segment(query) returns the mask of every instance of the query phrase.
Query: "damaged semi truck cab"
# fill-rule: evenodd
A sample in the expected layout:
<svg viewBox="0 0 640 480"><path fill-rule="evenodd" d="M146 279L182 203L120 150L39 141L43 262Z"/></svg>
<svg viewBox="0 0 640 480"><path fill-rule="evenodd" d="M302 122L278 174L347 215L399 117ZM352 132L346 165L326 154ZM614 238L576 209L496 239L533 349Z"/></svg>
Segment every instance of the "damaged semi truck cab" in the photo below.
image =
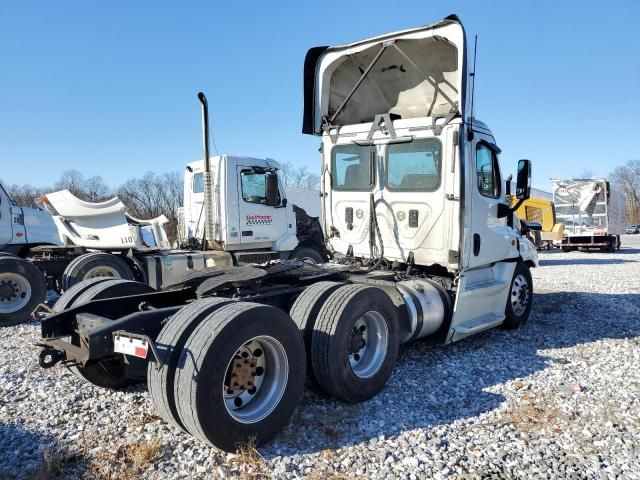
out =
<svg viewBox="0 0 640 480"><path fill-rule="evenodd" d="M43 320L40 363L47 368L61 362L85 380L103 387L118 387L145 376L155 408L165 421L219 448L234 452L239 443L254 438L259 445L271 439L287 422L298 404L305 383L347 403L367 400L383 389L393 370L401 343L438 333L448 343L498 325L515 329L527 321L532 303L533 287L529 269L538 265L535 247L514 228L513 208L505 200L510 193L497 161L500 150L491 131L471 115L464 29L453 15L434 25L398 32L344 46L312 48L305 59L305 106L303 132L321 137L321 190L323 231L334 261L320 265L291 260L255 265L208 269L188 275L160 292L140 283L111 280L97 284L81 283L63 295L53 308L57 313ZM519 161L515 196L522 202L530 195L531 162ZM205 158L209 158L206 96L199 94L203 109ZM266 204L277 205L273 178L265 180ZM215 223L215 212L206 211L207 222Z"/></svg>
<svg viewBox="0 0 640 480"><path fill-rule="evenodd" d="M531 295L530 277L525 273L515 275L528 278L527 292L512 288L515 272L526 272L538 263L534 247L513 228L512 210L506 198L507 186L498 161L500 150L493 134L485 124L471 117L471 97L464 29L456 17L450 17L435 25L391 34L340 47L322 47L309 50L305 64L305 95L304 132L321 136L323 219L330 249L364 265L386 266L422 277L411 281L412 288L398 282L414 327L421 305L441 302L428 284L430 276L446 288L454 303L450 319L444 313L428 332L448 324L446 339L452 341L506 321L505 305L514 297ZM521 201L529 197L531 168L528 160L519 161L516 197ZM418 294L419 287L430 293Z"/></svg>

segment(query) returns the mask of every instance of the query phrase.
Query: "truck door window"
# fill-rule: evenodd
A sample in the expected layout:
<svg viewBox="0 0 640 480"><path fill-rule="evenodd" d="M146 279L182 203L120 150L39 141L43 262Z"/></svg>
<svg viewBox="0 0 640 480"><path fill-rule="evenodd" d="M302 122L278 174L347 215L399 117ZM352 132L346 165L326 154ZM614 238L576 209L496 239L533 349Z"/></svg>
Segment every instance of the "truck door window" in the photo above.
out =
<svg viewBox="0 0 640 480"><path fill-rule="evenodd" d="M441 142L436 139L421 139L407 143L391 144L387 147L386 160L386 177L385 182L388 189L394 191L412 191L429 192L437 190L440 186L441 172Z"/></svg>
<svg viewBox="0 0 640 480"><path fill-rule="evenodd" d="M200 193L204 192L204 177L203 173L196 173L193 177L193 193Z"/></svg>
<svg viewBox="0 0 640 480"><path fill-rule="evenodd" d="M478 189L481 195L492 198L499 198L501 192L500 177L497 155L485 144L479 143L476 148L476 169Z"/></svg>
<svg viewBox="0 0 640 480"><path fill-rule="evenodd" d="M244 201L251 203L266 204L266 192L265 179L266 173L258 173L251 171L241 171L241 183L242 197Z"/></svg>
<svg viewBox="0 0 640 480"><path fill-rule="evenodd" d="M332 151L332 166L331 170L333 189L344 191L370 191L373 184L373 178L371 160L371 147L352 144L350 145L339 145L334 147Z"/></svg>

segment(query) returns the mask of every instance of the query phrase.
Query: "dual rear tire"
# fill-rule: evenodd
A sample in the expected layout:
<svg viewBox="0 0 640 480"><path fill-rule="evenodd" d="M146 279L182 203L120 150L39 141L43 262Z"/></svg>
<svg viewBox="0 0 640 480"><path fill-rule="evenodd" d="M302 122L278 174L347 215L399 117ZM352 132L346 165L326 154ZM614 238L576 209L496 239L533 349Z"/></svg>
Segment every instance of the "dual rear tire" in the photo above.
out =
<svg viewBox="0 0 640 480"><path fill-rule="evenodd" d="M384 388L395 366L399 348L399 339L397 311L389 296L379 288L360 285L343 285L332 282L321 282L308 288L298 298L290 311L303 336L308 356L307 383L339 399L349 402L360 402L370 399Z"/></svg>
<svg viewBox="0 0 640 480"><path fill-rule="evenodd" d="M258 446L274 437L288 422L302 396L305 377L305 354L303 342L295 325L287 314L275 307L247 302L235 302L223 299L202 299L184 307L167 324L156 341L163 366L150 361L148 368L149 391L159 413L165 420L209 444L229 452L235 452L240 443L254 440Z"/></svg>

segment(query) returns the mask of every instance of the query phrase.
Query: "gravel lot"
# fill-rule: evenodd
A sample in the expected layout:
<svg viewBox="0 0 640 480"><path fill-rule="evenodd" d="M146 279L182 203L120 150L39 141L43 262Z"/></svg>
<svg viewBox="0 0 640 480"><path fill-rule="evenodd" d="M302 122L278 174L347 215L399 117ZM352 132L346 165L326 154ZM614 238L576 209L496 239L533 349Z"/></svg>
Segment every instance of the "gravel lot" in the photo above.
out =
<svg viewBox="0 0 640 480"><path fill-rule="evenodd" d="M158 419L143 386L120 392L103 391L84 384L60 367L44 372L37 363L39 329L35 322L0 330L0 478L165 478L272 477L285 478L396 477L405 478L640 478L640 235L622 237L623 248L617 253L541 252L541 268L533 270L536 294L530 322L516 333L495 329L446 347L427 340L404 347L390 382L381 394L364 404L348 405L307 392L292 422L274 442L257 452L250 449L229 456L174 430Z"/></svg>

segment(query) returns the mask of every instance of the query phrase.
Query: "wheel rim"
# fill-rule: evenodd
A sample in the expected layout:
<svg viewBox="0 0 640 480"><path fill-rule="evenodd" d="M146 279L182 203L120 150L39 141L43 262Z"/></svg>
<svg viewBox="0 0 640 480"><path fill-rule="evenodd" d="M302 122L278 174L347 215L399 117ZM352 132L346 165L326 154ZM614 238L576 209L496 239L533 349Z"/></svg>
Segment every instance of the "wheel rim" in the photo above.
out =
<svg viewBox="0 0 640 480"><path fill-rule="evenodd" d="M278 340L269 336L258 336L243 344L235 353L228 364L223 387L223 396L225 407L230 415L237 421L244 424L259 422L270 414L278 405L284 393L288 378L288 359L285 349Z"/></svg>
<svg viewBox="0 0 640 480"><path fill-rule="evenodd" d="M525 311L528 305L530 298L530 291L528 282L525 276L519 273L514 279L511 290L511 301L513 312L518 316L522 315Z"/></svg>
<svg viewBox="0 0 640 480"><path fill-rule="evenodd" d="M111 267L105 266L98 266L90 269L85 273L84 279L96 278L99 277L120 278L120 275L117 270Z"/></svg>
<svg viewBox="0 0 640 480"><path fill-rule="evenodd" d="M21 275L13 273L6 272L0 274L0 313L7 314L14 313L18 311L28 304L31 298L31 287L27 279Z"/></svg>
<svg viewBox="0 0 640 480"><path fill-rule="evenodd" d="M356 320L352 332L349 345L349 362L352 370L355 375L361 378L368 378L374 375L379 371L383 364L387 354L389 334L386 322L384 318L379 312L373 311L368 311Z"/></svg>

